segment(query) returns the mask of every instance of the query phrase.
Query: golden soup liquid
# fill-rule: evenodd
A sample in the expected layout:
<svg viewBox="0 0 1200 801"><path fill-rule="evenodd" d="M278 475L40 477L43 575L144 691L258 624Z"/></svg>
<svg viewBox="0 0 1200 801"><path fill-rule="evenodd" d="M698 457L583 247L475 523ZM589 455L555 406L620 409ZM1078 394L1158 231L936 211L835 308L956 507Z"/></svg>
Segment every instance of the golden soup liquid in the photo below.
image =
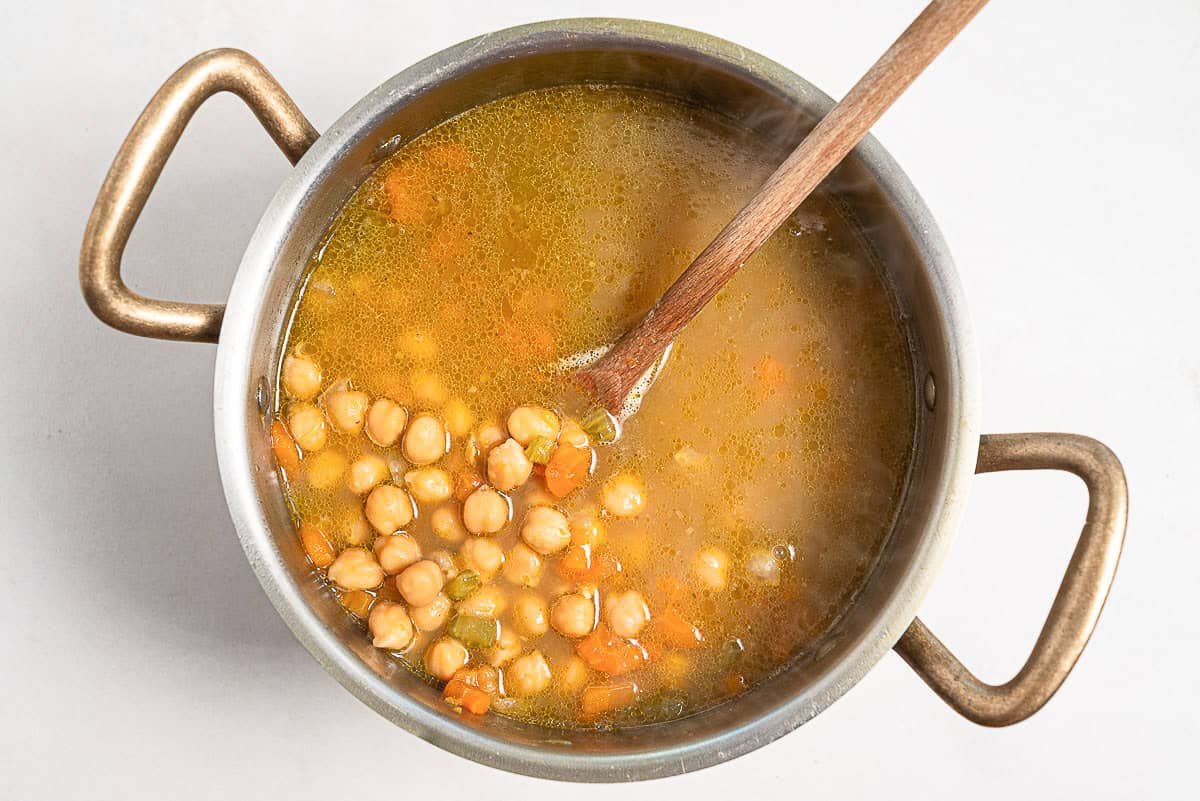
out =
<svg viewBox="0 0 1200 801"><path fill-rule="evenodd" d="M484 689L492 712L555 726L631 725L687 715L738 694L803 652L848 605L883 544L905 478L913 434L913 391L907 343L876 265L829 199L818 194L804 205L683 333L644 403L614 444L594 443L594 468L581 486L559 499L548 492L539 467L524 485L509 492L511 520L488 537L512 559L528 509L549 504L571 520L591 515L604 539L588 545L588 575L564 569L569 550L543 555L534 587L517 586L504 570L484 582L483 616L496 618L508 652L469 650L467 667L496 663ZM653 92L614 87L574 86L528 92L473 109L406 144L375 169L336 218L313 257L281 349L319 369L319 393L303 403L282 387L277 401L281 422L309 402L329 416L328 392L349 386L372 401L390 397L413 417L426 411L450 426L448 453L435 463L456 485L488 476L478 432L521 406L545 406L561 420L581 421L590 406L555 362L613 341L639 318L770 173L779 157L726 119ZM320 533L315 564L358 546L368 558L378 533L364 517L364 493L352 490L355 460L376 453L388 467L382 482L403 487L410 466L400 442L384 449L361 433L342 433L331 422L321 448L285 453L286 487L297 521ZM640 654L626 672L609 673L580 658L582 642L527 618L565 594L594 601L600 628L615 597L650 620L635 636L614 640ZM415 501L416 517L402 528L450 576L468 567L460 532L439 538L430 524L438 505L461 517L461 494L431 505ZM452 608L434 631L414 631L411 644L393 655L424 673L426 650L441 641L453 667L465 650L446 637ZM365 620L374 604L407 605L390 574L379 587L351 591L330 583L348 608ZM616 474L640 483L643 507L625 518L603 508L603 486Z"/></svg>

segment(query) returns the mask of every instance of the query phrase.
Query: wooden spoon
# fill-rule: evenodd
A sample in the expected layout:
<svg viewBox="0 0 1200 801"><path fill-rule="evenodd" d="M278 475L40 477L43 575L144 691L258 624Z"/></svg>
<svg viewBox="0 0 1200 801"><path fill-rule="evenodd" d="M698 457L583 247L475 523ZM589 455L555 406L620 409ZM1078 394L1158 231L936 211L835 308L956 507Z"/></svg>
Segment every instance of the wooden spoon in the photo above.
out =
<svg viewBox="0 0 1200 801"><path fill-rule="evenodd" d="M578 380L611 414L625 418L637 404L674 338L866 134L869 129L914 80L983 7L988 0L933 0L833 109L813 129L731 221L676 280L637 325L630 329L599 359L575 373Z"/></svg>

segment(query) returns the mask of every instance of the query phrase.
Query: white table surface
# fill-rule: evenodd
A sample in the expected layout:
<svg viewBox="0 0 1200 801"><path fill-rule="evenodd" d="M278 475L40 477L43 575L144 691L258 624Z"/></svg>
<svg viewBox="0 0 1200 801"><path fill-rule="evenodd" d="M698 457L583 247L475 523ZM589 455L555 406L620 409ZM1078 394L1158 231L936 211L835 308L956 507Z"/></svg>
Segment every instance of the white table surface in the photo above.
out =
<svg viewBox="0 0 1200 801"><path fill-rule="evenodd" d="M986 431L1063 430L1091 434L1110 444L1126 464L1132 499L1129 533L1117 581L1093 641L1059 695L1032 720L1005 730L982 729L955 716L892 654L843 699L798 732L732 763L680 778L623 787L571 787L509 775L449 755L390 725L341 689L294 640L263 595L236 541L220 489L211 432L212 347L139 340L102 327L85 309L75 280L78 243L97 187L131 121L163 79L196 51L223 44L246 48L267 64L320 130L367 91L418 58L478 33L538 19L590 15L644 17L713 32L765 53L838 96L918 11L921 0L766 3L637 2L375 3L162 2L114 6L6 1L0 19L0 500L0 623L0 799L205 798L523 798L868 798L1196 798L1200 703L1196 499L1200 497L1200 275L1196 250L1200 172L1200 9L1195 0L1145 2L994 2L886 117L876 132L918 186L956 255L975 326L984 378ZM959 539L921 613L930 626L987 679L1001 680L1020 665L1037 633L1079 529L1086 499L1080 482L1059 473L977 478ZM127 276L144 293L220 302L257 217L289 168L240 103L226 95L203 107L171 161L128 248Z"/></svg>

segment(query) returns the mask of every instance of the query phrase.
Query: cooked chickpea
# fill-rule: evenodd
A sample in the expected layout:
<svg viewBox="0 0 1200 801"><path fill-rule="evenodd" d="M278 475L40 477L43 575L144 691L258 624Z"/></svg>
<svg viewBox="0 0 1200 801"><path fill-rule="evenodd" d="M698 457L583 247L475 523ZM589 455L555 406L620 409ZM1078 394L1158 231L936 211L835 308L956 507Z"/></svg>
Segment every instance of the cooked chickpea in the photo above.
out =
<svg viewBox="0 0 1200 801"><path fill-rule="evenodd" d="M510 438L502 444L492 449L487 458L488 481L498 490L506 492L524 485L533 471L533 464L527 457L522 446L514 439Z"/></svg>
<svg viewBox="0 0 1200 801"><path fill-rule="evenodd" d="M518 407L509 416L507 420L507 427L509 435L523 446L527 446L535 437L542 436L554 442L557 438L560 426L558 417L551 411L542 407Z"/></svg>
<svg viewBox="0 0 1200 801"><path fill-rule="evenodd" d="M553 604L550 614L550 623L554 629L565 636L573 638L583 637L591 632L595 626L596 619L594 601L577 593L560 596Z"/></svg>
<svg viewBox="0 0 1200 801"><path fill-rule="evenodd" d="M408 414L404 407L389 398L378 398L371 406L367 415L365 428L368 438L381 447L390 447L394 445L402 433L407 422Z"/></svg>
<svg viewBox="0 0 1200 801"><path fill-rule="evenodd" d="M605 617L610 630L619 637L632 638L637 637L648 623L650 615L649 609L642 595L633 589L624 592L611 594L606 597L604 604Z"/></svg>
<svg viewBox="0 0 1200 801"><path fill-rule="evenodd" d="M327 416L335 428L347 434L357 434L362 430L370 401L366 393L359 391L352 390L345 386L340 386L332 389L324 395L324 404Z"/></svg>
<svg viewBox="0 0 1200 801"><path fill-rule="evenodd" d="M747 571L752 579L770 586L776 586L780 583L781 575L781 570L779 562L771 552L766 550L757 550L752 552L747 560Z"/></svg>
<svg viewBox="0 0 1200 801"><path fill-rule="evenodd" d="M507 693L514 696L530 696L542 692L550 684L551 674L549 666L540 652L535 650L514 660L505 671L505 685Z"/></svg>
<svg viewBox="0 0 1200 801"><path fill-rule="evenodd" d="M401 651L410 645L414 637L414 628L408 613L402 605L395 603L383 602L374 604L368 619L368 627L373 639L372 643L375 647L395 651Z"/></svg>
<svg viewBox="0 0 1200 801"><path fill-rule="evenodd" d="M386 462L379 456L372 454L363 454L350 465L347 481L348 489L357 494L366 494L383 481L390 477L390 471Z"/></svg>
<svg viewBox="0 0 1200 801"><path fill-rule="evenodd" d="M508 599L506 593L497 586L483 586L458 604L458 610L460 614L497 619L508 607Z"/></svg>
<svg viewBox="0 0 1200 801"><path fill-rule="evenodd" d="M540 555L522 542L518 542L509 552L506 556L503 575L510 582L519 586L534 587L540 582L543 571L543 561Z"/></svg>
<svg viewBox="0 0 1200 801"><path fill-rule="evenodd" d="M453 543L460 542L466 538L467 531L462 521L460 512L454 503L446 503L435 508L430 516L430 523L433 533L442 540Z"/></svg>
<svg viewBox="0 0 1200 801"><path fill-rule="evenodd" d="M558 444L579 448L585 448L590 447L591 443L589 436L576 421L568 419L563 422L561 430L558 437Z"/></svg>
<svg viewBox="0 0 1200 801"><path fill-rule="evenodd" d="M447 433L440 420L432 415L422 414L413 418L404 437L403 448L406 459L417 465L426 465L437 461L447 452L448 446Z"/></svg>
<svg viewBox="0 0 1200 801"><path fill-rule="evenodd" d="M470 433L473 422L473 415L465 403L460 398L452 398L446 405L443 411L447 429L453 438L460 439L466 438Z"/></svg>
<svg viewBox="0 0 1200 801"><path fill-rule="evenodd" d="M535 551L543 555L549 555L565 549L570 542L571 536L565 515L552 507L541 506L530 509L527 513L520 533L522 539Z"/></svg>
<svg viewBox="0 0 1200 801"><path fill-rule="evenodd" d="M399 573L421 559L421 550L419 544L411 537L406 534L400 533L392 535L384 535L376 538L373 546L376 557L385 573L392 575Z"/></svg>
<svg viewBox="0 0 1200 801"><path fill-rule="evenodd" d="M469 494L463 506L463 522L467 530L474 534L491 534L500 531L508 522L510 511L508 499L494 489L483 487Z"/></svg>
<svg viewBox="0 0 1200 801"><path fill-rule="evenodd" d="M608 480L603 487L601 493L601 501L605 509L610 513L618 517L631 517L640 513L644 508L646 501L644 483L635 475L628 472L619 473Z"/></svg>
<svg viewBox="0 0 1200 801"><path fill-rule="evenodd" d="M294 407L289 415L288 427L294 441L305 451L310 452L317 451L324 447L327 441L327 429L324 417L320 410L311 405L303 404Z"/></svg>
<svg viewBox="0 0 1200 801"><path fill-rule="evenodd" d="M366 519L362 509L354 507L348 507L342 513L338 514L335 528L344 540L351 545L362 546L368 545L372 537L370 525Z"/></svg>
<svg viewBox="0 0 1200 801"><path fill-rule="evenodd" d="M430 560L422 560L408 567L396 578L396 587L410 606L419 607L432 603L442 589L444 582L443 572L437 563Z"/></svg>
<svg viewBox="0 0 1200 801"><path fill-rule="evenodd" d="M355 547L344 550L328 568L327 575L330 581L344 590L365 590L377 588L384 581L384 572L372 553L364 549Z"/></svg>
<svg viewBox="0 0 1200 801"><path fill-rule="evenodd" d="M571 518L569 524L572 545L588 545L594 548L602 544L606 537L606 527L598 511L593 508L576 512Z"/></svg>
<svg viewBox="0 0 1200 801"><path fill-rule="evenodd" d="M562 692L569 693L579 692L588 682L590 675L590 671L585 662L578 655L572 655L560 670L557 685Z"/></svg>
<svg viewBox="0 0 1200 801"><path fill-rule="evenodd" d="M730 559L728 552L718 547L710 546L701 549L696 555L693 561L693 572L702 584L706 587L713 590L724 590L728 583L728 574Z"/></svg>
<svg viewBox="0 0 1200 801"><path fill-rule="evenodd" d="M407 526L413 520L413 504L407 493L402 488L383 483L372 490L365 503L365 514L372 526L381 534L390 535Z"/></svg>
<svg viewBox="0 0 1200 801"><path fill-rule="evenodd" d="M462 545L459 552L466 567L476 571L484 581L490 580L502 567L505 557L503 549L494 539L483 537L473 537L466 540Z"/></svg>
<svg viewBox="0 0 1200 801"><path fill-rule="evenodd" d="M426 651L424 657L425 666L429 673L438 679L444 681L450 680L456 672L465 666L469 658L469 653L466 647L453 638L443 638L431 645Z"/></svg>
<svg viewBox="0 0 1200 801"><path fill-rule="evenodd" d="M287 391L291 396L301 400L309 400L316 396L321 386L322 374L321 370L314 360L306 356L292 354L285 358L282 373L283 382Z"/></svg>
<svg viewBox="0 0 1200 801"><path fill-rule="evenodd" d="M413 623L420 631L431 632L440 628L447 620L452 607L452 601L444 594L439 593L430 604L417 607L410 607L409 612Z"/></svg>
<svg viewBox="0 0 1200 801"><path fill-rule="evenodd" d="M312 455L303 462L306 477L310 485L319 490L332 490L340 481L347 466L347 458L341 450L336 448L329 448Z"/></svg>
<svg viewBox="0 0 1200 801"><path fill-rule="evenodd" d="M477 430L475 434L475 438L476 446L480 455L485 455L493 448L503 442L507 439L505 432L499 425L489 422L481 425Z"/></svg>
<svg viewBox="0 0 1200 801"><path fill-rule="evenodd" d="M513 611L513 620L518 629L527 636L536 637L546 633L549 627L549 612L545 600L538 593L524 592L515 600Z"/></svg>
<svg viewBox="0 0 1200 801"><path fill-rule="evenodd" d="M521 639L512 629L501 624L499 634L494 645L486 654L486 658L489 664L495 667L501 667L520 654L523 646Z"/></svg>
<svg viewBox="0 0 1200 801"><path fill-rule="evenodd" d="M429 467L408 471L404 477L405 483L413 497L420 503L432 504L447 500L451 497L453 490L450 474L441 468Z"/></svg>

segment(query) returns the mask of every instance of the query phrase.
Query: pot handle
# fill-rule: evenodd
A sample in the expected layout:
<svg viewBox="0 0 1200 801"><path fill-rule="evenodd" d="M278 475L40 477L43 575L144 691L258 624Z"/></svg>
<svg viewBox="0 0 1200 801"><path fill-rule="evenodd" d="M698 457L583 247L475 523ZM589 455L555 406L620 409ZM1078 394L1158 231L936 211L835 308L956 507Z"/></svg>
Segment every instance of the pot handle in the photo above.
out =
<svg viewBox="0 0 1200 801"><path fill-rule="evenodd" d="M1042 708L1066 679L1092 634L1114 578L1126 529L1128 493L1123 468L1115 455L1104 444L1085 436L1054 433L985 435L981 437L976 472L1047 469L1065 470L1082 478L1088 489L1089 501L1086 521L1058 592L1029 658L1014 678L1001 685L989 685L976 677L916 618L895 645L896 651L939 696L966 718L985 726L1005 726L1020 722Z"/></svg>
<svg viewBox="0 0 1200 801"><path fill-rule="evenodd" d="M175 72L154 95L123 142L102 185L86 227L80 256L79 278L85 300L95 315L108 325L128 333L169 340L217 342L225 306L149 299L127 288L120 273L122 255L130 235L165 164L195 111L207 99L222 90L235 93L249 106L268 133L294 165L320 136L273 77L253 56L236 49L214 49L194 57Z"/></svg>

